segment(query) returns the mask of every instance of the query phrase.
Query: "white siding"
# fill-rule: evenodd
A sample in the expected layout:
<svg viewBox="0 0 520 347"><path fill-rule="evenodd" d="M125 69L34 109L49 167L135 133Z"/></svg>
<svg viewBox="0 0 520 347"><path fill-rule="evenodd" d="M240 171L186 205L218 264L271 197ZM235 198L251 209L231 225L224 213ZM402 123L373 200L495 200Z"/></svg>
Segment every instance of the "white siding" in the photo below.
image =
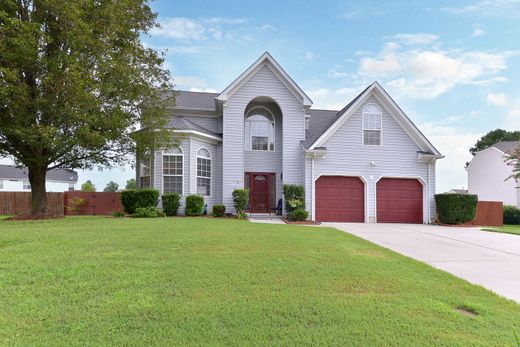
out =
<svg viewBox="0 0 520 347"><path fill-rule="evenodd" d="M281 109L283 120L283 140L282 167L284 183L303 184L303 156L299 142L304 139L304 113L302 104L275 75L267 65L263 65L235 94L231 96L224 106L223 112L223 202L229 211L233 212L232 192L236 188L242 188L244 184L244 113L247 105L255 98L260 96L272 98Z"/></svg>
<svg viewBox="0 0 520 347"><path fill-rule="evenodd" d="M220 167L217 163L221 162L220 154L218 150L218 145L197 139L193 138L191 140L191 152L190 165L191 181L189 194L197 194L197 154L199 149L204 148L210 152L211 158L211 196L204 196L205 202L208 206L208 212L211 212L212 206L221 202L221 174Z"/></svg>
<svg viewBox="0 0 520 347"><path fill-rule="evenodd" d="M471 194L477 194L480 201L501 201L506 205L515 205L520 207L519 197L518 199L519 190L516 188L520 185L513 179L507 179L512 173L512 167L505 162L503 153L494 148L490 148L480 152L474 157L468 169L468 192Z"/></svg>
<svg viewBox="0 0 520 347"><path fill-rule="evenodd" d="M362 177L366 182L366 205L367 221L375 221L376 209L376 182L382 177L420 178L426 185L424 189L425 194L424 205L424 220L427 221L432 209L430 202L434 191L434 186L427 187L428 177L428 163L417 163L417 151L421 150L418 146L405 132L377 99L372 96L364 103L377 103L383 112L382 121L382 146L364 146L362 140L362 104L349 118L324 144L328 151L324 158L315 159L314 180L321 175L341 175ZM310 172L306 184L308 195L311 195L310 163L311 159L306 159L307 172ZM434 168L430 167L430 181L434 180ZM373 161L375 164L374 168L368 164ZM312 208L309 204L308 208L312 213ZM307 202L313 203L308 197Z"/></svg>

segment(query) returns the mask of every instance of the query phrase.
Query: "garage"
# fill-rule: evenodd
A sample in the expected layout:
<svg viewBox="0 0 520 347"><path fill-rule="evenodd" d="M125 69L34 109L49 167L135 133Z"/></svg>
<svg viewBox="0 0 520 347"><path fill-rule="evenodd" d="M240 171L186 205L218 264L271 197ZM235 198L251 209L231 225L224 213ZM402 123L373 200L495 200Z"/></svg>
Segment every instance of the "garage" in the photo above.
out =
<svg viewBox="0 0 520 347"><path fill-rule="evenodd" d="M406 223L423 224L423 185L416 179L390 178L383 178L377 182L376 194L377 206L377 223Z"/></svg>
<svg viewBox="0 0 520 347"><path fill-rule="evenodd" d="M363 181L357 177L333 176L322 176L316 182L315 196L316 200L316 220L322 222L364 222L364 201L365 191Z"/></svg>

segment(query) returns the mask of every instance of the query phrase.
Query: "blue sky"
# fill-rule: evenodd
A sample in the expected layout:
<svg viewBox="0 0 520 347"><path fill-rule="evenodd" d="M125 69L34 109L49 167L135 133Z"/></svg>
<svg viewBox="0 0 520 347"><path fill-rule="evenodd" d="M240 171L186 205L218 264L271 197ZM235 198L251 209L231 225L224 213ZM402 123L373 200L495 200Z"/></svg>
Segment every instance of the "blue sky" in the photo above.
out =
<svg viewBox="0 0 520 347"><path fill-rule="evenodd" d="M340 109L373 80L378 80L409 116L447 158L438 163L438 191L466 186L465 162L470 159L468 148L485 132L500 127L510 130L520 130L520 0L420 1L263 1L164 1L151 3L163 27L142 38L147 46L166 51L166 65L171 71L178 89L220 91L263 53L268 50L272 55L314 101L314 108ZM127 170L81 173L80 180L93 179L100 189L111 179L123 184L134 172Z"/></svg>

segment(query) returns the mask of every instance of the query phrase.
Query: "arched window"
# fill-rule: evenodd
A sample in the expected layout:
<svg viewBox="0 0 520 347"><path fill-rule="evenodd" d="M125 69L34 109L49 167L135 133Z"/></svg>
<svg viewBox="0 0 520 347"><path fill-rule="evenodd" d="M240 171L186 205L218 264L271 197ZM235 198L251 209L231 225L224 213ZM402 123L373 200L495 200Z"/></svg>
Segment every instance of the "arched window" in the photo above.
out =
<svg viewBox="0 0 520 347"><path fill-rule="evenodd" d="M274 151L275 145L275 124L274 117L270 111L264 107L258 106L253 108L246 114L245 127L245 150Z"/></svg>
<svg viewBox="0 0 520 347"><path fill-rule="evenodd" d="M363 145L381 145L382 121L382 113L380 109L377 105L373 104L368 104L363 107Z"/></svg>
<svg viewBox="0 0 520 347"><path fill-rule="evenodd" d="M163 193L177 193L181 195L183 194L183 151L178 147L176 147L163 152Z"/></svg>
<svg viewBox="0 0 520 347"><path fill-rule="evenodd" d="M202 147L197 153L197 194L204 196L211 196L211 156L208 150Z"/></svg>

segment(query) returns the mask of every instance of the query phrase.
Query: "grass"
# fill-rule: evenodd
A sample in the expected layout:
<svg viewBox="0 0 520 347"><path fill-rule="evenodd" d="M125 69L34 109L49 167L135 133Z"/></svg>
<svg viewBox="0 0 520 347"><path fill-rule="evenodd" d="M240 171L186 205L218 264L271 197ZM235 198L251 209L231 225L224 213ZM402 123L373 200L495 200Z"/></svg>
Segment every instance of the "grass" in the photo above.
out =
<svg viewBox="0 0 520 347"><path fill-rule="evenodd" d="M520 225L505 225L501 227L488 227L482 228L482 230L487 231L503 233L518 235L520 235Z"/></svg>
<svg viewBox="0 0 520 347"><path fill-rule="evenodd" d="M515 331L520 331L520 306L448 274L334 229L285 225L256 224L243 221L202 218L116 219L97 217L71 217L52 221L0 222L0 344L28 346L120 345L129 346L158 345L170 346L211 345L229 346L260 345L324 346L337 345L376 345L500 346L515 345Z"/></svg>

